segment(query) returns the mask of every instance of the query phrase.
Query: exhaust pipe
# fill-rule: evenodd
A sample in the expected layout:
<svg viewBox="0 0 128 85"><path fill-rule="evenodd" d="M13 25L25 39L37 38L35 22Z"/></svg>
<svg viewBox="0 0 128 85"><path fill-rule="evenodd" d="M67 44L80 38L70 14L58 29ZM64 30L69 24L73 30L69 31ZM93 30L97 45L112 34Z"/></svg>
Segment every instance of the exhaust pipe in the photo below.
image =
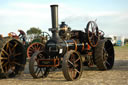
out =
<svg viewBox="0 0 128 85"><path fill-rule="evenodd" d="M54 40L58 40L59 42L60 38L58 32L58 5L51 5L51 14L52 24L52 28L48 29L52 32L52 39Z"/></svg>
<svg viewBox="0 0 128 85"><path fill-rule="evenodd" d="M56 28L57 31L58 29L58 5L51 5L51 12L52 24L52 28Z"/></svg>

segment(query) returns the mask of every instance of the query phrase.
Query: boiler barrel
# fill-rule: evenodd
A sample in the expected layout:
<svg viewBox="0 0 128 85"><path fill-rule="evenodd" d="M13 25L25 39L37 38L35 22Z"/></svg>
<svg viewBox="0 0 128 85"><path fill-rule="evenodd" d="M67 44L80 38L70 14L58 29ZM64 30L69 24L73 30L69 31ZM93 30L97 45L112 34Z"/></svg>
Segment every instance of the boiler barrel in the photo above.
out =
<svg viewBox="0 0 128 85"><path fill-rule="evenodd" d="M74 40L69 40L65 41L66 43L67 50L72 50L79 51L83 51L85 48L85 44L83 43L78 43Z"/></svg>

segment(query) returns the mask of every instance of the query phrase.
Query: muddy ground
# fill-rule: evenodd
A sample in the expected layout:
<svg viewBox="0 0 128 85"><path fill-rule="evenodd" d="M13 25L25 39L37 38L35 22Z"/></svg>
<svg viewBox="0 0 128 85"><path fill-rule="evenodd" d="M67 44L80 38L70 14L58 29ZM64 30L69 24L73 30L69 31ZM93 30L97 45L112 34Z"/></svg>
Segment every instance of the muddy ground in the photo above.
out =
<svg viewBox="0 0 128 85"><path fill-rule="evenodd" d="M29 73L28 68L27 70L28 66L27 64L26 67L24 74L23 74L20 76L14 77L16 78L5 79L1 79L0 81L0 85L128 85L128 47L124 46L126 47L115 47L115 62L114 66L112 70L104 71L100 71L96 69L98 68L94 67L92 68L84 67L84 69L83 74L80 80L74 81L66 81L64 77L63 76L62 71L52 72L51 71L47 78L43 79L33 79Z"/></svg>

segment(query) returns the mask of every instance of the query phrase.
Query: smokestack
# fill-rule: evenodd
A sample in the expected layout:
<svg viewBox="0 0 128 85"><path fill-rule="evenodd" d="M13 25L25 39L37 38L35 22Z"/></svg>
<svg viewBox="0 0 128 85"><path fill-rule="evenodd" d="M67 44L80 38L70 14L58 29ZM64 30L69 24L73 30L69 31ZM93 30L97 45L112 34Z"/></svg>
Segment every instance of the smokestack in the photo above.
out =
<svg viewBox="0 0 128 85"><path fill-rule="evenodd" d="M55 28L57 32L58 28L58 5L51 5L51 12L52 24L52 28Z"/></svg>

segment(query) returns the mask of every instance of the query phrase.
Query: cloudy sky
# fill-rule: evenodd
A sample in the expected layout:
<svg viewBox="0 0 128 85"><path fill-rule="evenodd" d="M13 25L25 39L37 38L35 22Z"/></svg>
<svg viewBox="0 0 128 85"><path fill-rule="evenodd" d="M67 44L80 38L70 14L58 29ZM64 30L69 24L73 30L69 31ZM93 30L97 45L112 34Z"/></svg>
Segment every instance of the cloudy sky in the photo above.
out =
<svg viewBox="0 0 128 85"><path fill-rule="evenodd" d="M83 29L86 28L87 22L91 20L96 20L97 18L97 21L96 21L99 27L99 29L103 30L106 34L106 35L111 34L128 36L128 0L0 0L0 34L2 34L5 36L10 32L14 32L18 33L17 31L18 29L22 29L25 31L26 31L31 27L38 27L44 31L48 31L48 28L51 28L51 14L50 5L53 4L58 4L59 6L59 23L62 21L64 21L73 29L85 30Z"/></svg>

